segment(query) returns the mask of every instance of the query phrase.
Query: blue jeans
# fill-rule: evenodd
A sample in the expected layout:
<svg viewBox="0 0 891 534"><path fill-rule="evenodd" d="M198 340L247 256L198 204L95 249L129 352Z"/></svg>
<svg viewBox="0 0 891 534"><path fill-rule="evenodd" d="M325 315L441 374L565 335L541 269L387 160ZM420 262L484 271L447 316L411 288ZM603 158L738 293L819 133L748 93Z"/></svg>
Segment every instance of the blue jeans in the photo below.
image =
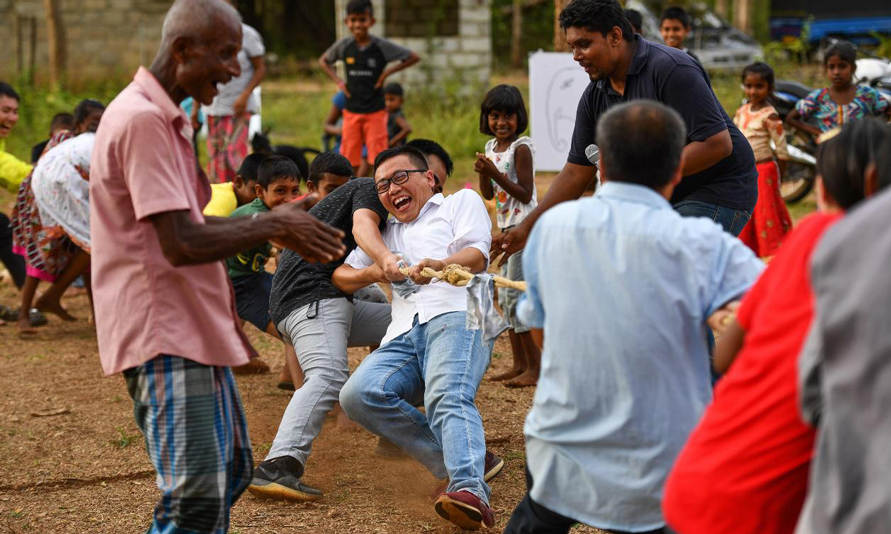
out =
<svg viewBox="0 0 891 534"><path fill-rule="evenodd" d="M465 327L465 312L451 312L436 317L424 324L419 324L416 317L411 330L390 341L366 358L340 391L341 407L349 417L373 433L389 440L422 464L438 479L450 478L448 492L467 490L488 503L491 488L483 480L486 447L482 419L475 404L476 391L489 364L490 350L482 344L481 331L468 331ZM413 406L422 398L426 409L426 415Z"/></svg>
<svg viewBox="0 0 891 534"><path fill-rule="evenodd" d="M745 210L736 210L700 201L690 200L685 201L681 201L673 205L674 209L684 217L707 217L722 226L724 230L734 236L738 236L748 221L751 217L751 213Z"/></svg>

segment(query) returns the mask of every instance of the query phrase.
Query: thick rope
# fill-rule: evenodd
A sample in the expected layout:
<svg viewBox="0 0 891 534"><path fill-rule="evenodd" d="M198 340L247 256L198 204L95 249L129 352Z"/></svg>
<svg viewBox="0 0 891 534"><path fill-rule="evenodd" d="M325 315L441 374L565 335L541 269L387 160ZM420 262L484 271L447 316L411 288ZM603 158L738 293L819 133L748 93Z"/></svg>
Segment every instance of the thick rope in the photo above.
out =
<svg viewBox="0 0 891 534"><path fill-rule="evenodd" d="M435 278L446 282L453 286L462 287L466 286L474 276L467 268L456 264L450 264L442 271L436 271L431 268L427 267L422 270L420 274L428 278ZM526 283L522 281L513 281L500 276L493 276L496 287L515 289L521 291L526 291ZM407 275L411 272L411 267L399 269L402 274Z"/></svg>

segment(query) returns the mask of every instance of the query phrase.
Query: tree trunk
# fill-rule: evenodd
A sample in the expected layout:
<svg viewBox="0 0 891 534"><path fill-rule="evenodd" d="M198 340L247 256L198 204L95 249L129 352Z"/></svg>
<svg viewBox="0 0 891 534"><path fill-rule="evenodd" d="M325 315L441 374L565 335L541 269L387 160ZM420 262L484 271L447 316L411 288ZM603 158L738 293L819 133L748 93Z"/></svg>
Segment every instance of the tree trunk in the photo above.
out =
<svg viewBox="0 0 891 534"><path fill-rule="evenodd" d="M554 39L554 51L564 52L569 51L565 38L565 33L561 28L559 22L559 16L562 10L569 4L571 0L555 0L555 16Z"/></svg>
<svg viewBox="0 0 891 534"><path fill-rule="evenodd" d="M734 18L734 25L742 31L748 34L752 34L753 24L753 14L754 0L736 0L736 15Z"/></svg>
<svg viewBox="0 0 891 534"><path fill-rule="evenodd" d="M513 0L512 26L511 43L511 64L513 69L518 69L522 68L522 57L521 44L523 17L523 0Z"/></svg>
<svg viewBox="0 0 891 534"><path fill-rule="evenodd" d="M715 12L719 15L724 18L729 18L729 0L715 0Z"/></svg>
<svg viewBox="0 0 891 534"><path fill-rule="evenodd" d="M60 83L64 76L65 66L65 46L60 19L57 10L56 0L43 0L44 8L45 8L49 63L49 80L50 84L53 89L60 87Z"/></svg>

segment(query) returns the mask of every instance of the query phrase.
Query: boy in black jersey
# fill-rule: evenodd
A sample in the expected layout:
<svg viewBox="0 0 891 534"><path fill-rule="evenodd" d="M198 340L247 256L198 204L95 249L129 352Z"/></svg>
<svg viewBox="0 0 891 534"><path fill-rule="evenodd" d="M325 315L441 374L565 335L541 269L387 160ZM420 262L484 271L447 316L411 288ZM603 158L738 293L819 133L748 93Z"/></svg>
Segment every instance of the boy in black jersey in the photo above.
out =
<svg viewBox="0 0 891 534"><path fill-rule="evenodd" d="M320 65L345 93L347 100L343 115L341 154L347 157L357 173L362 162L362 147L367 146L367 160L370 164L379 153L387 148L389 143L387 128L388 114L385 108L383 86L389 76L418 62L419 56L412 51L381 38L369 34L369 29L375 24L371 0L351 0L347 5L345 22L352 35L334 43L319 59ZM332 67L339 60L345 63L346 81L341 80ZM401 61L388 69L387 64L397 60Z"/></svg>

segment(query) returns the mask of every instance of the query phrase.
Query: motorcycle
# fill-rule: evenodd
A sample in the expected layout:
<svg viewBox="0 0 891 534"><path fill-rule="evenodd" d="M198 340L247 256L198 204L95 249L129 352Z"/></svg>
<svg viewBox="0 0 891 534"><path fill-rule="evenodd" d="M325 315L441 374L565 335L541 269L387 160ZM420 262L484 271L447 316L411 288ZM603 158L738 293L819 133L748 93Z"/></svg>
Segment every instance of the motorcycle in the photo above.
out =
<svg viewBox="0 0 891 534"><path fill-rule="evenodd" d="M791 130L787 132L787 147L790 159L787 164L786 172L782 177L780 187L784 201L791 204L801 201L810 193L814 186L816 175L816 142L805 134ZM781 80L776 82L773 103L781 119L785 122L787 116L795 107L796 103L813 90L800 83L792 81Z"/></svg>
<svg viewBox="0 0 891 534"><path fill-rule="evenodd" d="M787 171L781 181L781 194L787 203L795 203L805 198L813 188L816 176L816 157L817 145L811 137L803 133L790 130L787 135L787 143L790 159L787 165ZM872 87L878 91L882 97L891 104L891 62L883 58L868 57L856 60L856 83ZM783 121L795 107L796 103L813 90L801 83L785 80L776 81L774 96L774 106Z"/></svg>

